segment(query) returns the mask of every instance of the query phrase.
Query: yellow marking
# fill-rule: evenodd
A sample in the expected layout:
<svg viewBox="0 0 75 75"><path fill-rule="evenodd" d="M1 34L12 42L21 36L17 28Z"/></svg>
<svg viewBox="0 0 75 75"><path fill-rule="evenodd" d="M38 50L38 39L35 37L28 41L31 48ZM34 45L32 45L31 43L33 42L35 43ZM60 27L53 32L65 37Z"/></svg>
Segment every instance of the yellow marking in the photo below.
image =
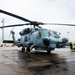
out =
<svg viewBox="0 0 75 75"><path fill-rule="evenodd" d="M62 54L58 54L58 56L65 56Z"/></svg>
<svg viewBox="0 0 75 75"><path fill-rule="evenodd" d="M16 62L10 61L5 63L3 64L18 64Z"/></svg>
<svg viewBox="0 0 75 75"><path fill-rule="evenodd" d="M25 54L29 53L27 54L31 54L31 52L24 52Z"/></svg>
<svg viewBox="0 0 75 75"><path fill-rule="evenodd" d="M31 54L31 52L28 52L28 54Z"/></svg>
<svg viewBox="0 0 75 75"><path fill-rule="evenodd" d="M16 69L16 71L24 73L22 72L26 72L22 69Z"/></svg>

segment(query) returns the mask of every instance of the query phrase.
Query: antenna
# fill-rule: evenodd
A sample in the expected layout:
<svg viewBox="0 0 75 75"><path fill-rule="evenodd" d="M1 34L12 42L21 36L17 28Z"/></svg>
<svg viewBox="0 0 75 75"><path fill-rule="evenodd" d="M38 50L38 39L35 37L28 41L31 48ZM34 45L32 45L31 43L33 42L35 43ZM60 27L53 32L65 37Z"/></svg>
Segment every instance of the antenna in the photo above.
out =
<svg viewBox="0 0 75 75"><path fill-rule="evenodd" d="M2 28L2 42L4 39L4 28ZM2 26L4 26L4 17L1 22L2 22Z"/></svg>

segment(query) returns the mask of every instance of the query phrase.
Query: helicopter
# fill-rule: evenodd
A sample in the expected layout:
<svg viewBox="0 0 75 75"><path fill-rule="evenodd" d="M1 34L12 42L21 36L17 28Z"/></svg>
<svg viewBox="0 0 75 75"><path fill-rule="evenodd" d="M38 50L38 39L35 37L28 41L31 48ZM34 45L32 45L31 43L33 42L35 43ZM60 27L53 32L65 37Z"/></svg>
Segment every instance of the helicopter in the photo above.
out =
<svg viewBox="0 0 75 75"><path fill-rule="evenodd" d="M55 48L60 48L64 46L68 41L68 39L66 38L61 38L59 34L55 31L50 31L52 30L45 29L39 26L42 25L58 25L71 26L75 26L75 25L71 24L66 24L52 23L45 23L34 21L29 20L25 18L14 14L0 9L0 13L1 13L14 17L26 22L28 23L22 24L17 24L13 25L1 26L0 28L14 27L19 26L29 25L33 25L35 27L31 28L26 28L19 32L19 33L21 37L16 40L15 39L15 35L14 37L15 32L12 30L11 32L14 45L19 46L17 47L22 47L22 52L26 52L24 51L29 52L34 48L36 50L42 49L40 50L45 50L48 52L46 53L51 53L52 50L55 50Z"/></svg>

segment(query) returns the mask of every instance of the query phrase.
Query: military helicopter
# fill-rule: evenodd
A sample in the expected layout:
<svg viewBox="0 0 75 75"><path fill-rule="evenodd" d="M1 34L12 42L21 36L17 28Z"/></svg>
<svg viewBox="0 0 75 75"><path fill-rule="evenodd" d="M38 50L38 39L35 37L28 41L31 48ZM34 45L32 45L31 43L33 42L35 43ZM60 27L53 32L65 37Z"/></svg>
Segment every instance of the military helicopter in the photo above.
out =
<svg viewBox="0 0 75 75"><path fill-rule="evenodd" d="M39 26L40 25L60 25L71 26L75 26L75 25L71 24L66 24L52 23L44 23L35 21L31 21L27 19L20 16L14 14L0 9L0 13L1 13L14 17L24 21L28 23L23 24L19 24L13 25L4 26L0 27L1 28L11 27L20 26L28 25L32 25L35 27L31 28L26 28L19 32L19 33L21 37L17 40L15 40L15 35L14 37L15 32L13 31L11 31L12 35L12 37L14 45L19 46L17 47L22 47L22 52L27 51L25 52L30 52L34 47L35 49L36 50L41 49L42 50L46 50L48 54L49 53L52 53L50 52L56 48L60 48L64 46L68 41L68 39L66 38L61 38L59 34L55 31L50 31L52 30L45 29Z"/></svg>

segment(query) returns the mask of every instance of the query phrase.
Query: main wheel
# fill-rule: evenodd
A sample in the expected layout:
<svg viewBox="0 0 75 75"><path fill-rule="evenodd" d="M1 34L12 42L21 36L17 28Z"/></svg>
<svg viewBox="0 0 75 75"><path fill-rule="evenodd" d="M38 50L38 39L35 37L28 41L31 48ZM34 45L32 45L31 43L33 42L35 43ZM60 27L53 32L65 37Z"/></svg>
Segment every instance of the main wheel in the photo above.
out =
<svg viewBox="0 0 75 75"><path fill-rule="evenodd" d="M25 52L25 48L23 46L22 51L23 52Z"/></svg>
<svg viewBox="0 0 75 75"><path fill-rule="evenodd" d="M50 54L51 54L51 50L47 50L47 53Z"/></svg>
<svg viewBox="0 0 75 75"><path fill-rule="evenodd" d="M29 52L30 52L30 47L27 47L26 51Z"/></svg>

